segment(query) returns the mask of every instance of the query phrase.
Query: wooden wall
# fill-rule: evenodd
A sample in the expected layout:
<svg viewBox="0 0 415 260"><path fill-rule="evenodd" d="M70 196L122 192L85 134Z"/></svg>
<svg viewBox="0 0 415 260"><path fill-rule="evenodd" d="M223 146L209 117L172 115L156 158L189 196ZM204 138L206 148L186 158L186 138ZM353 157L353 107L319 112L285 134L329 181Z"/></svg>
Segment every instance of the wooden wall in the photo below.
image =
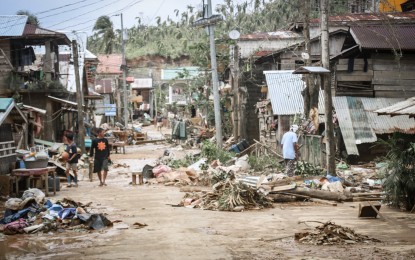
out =
<svg viewBox="0 0 415 260"><path fill-rule="evenodd" d="M9 41L0 41L0 91L0 95L1 95L5 94L7 89L9 89L8 80L9 75L12 70L11 66L9 65L10 57L10 46Z"/></svg>
<svg viewBox="0 0 415 260"><path fill-rule="evenodd" d="M415 54L406 54L400 59L396 61L395 56L388 54L376 54L367 60L367 67L366 71L364 70L365 64L365 60L361 58L354 59L353 71L349 71L350 63L350 59L339 59L335 67L336 83L336 95L344 95L370 97L398 97L407 98L415 96Z"/></svg>
<svg viewBox="0 0 415 260"><path fill-rule="evenodd" d="M415 55L405 55L399 60L395 60L395 56L380 54L373 57L373 63L374 77L372 83L374 87L375 97L398 97L407 98L415 96Z"/></svg>
<svg viewBox="0 0 415 260"><path fill-rule="evenodd" d="M337 64L335 67L335 73L337 82L335 90L337 95L363 96L364 97L373 97L374 93L372 85L372 81L374 73L371 59L367 59L366 71L364 70L365 66L365 59L339 59Z"/></svg>

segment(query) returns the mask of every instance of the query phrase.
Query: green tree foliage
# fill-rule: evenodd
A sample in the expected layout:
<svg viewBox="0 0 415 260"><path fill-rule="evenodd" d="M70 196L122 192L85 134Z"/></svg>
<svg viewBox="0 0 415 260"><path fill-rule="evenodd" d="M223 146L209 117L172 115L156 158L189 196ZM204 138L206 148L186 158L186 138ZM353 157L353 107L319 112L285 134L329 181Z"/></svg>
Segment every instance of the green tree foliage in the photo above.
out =
<svg viewBox="0 0 415 260"><path fill-rule="evenodd" d="M168 17L163 21L161 17L155 17L155 25L143 25L141 18L137 17L137 24L127 30L128 38L126 45L126 57L130 59L141 56L156 55L173 58L177 58L183 55L189 56L194 65L208 68L210 59L208 35L204 29L191 26L195 21L203 17L203 11L196 9L192 6L187 6L186 10L182 11L177 9L173 11L174 18ZM236 28L242 34L258 32L268 32L287 28L292 22L301 21L301 0L279 0L275 1L263 0L248 0L242 3L236 3L231 0L224 0L222 4L216 6L214 13L222 15L224 20L215 26L215 39L228 39L228 32ZM116 37L114 31L112 23L107 16L99 17L94 27L95 35L89 38L89 45L93 52L98 53L113 51L114 44L118 41L119 46L120 37ZM345 0L334 0L332 4L332 14L338 14L346 11L347 4ZM318 13L318 8L315 1L311 1L313 13L310 17L316 17ZM218 57L227 57L228 49L218 50ZM115 47L115 51L120 50ZM223 62L218 59L218 63Z"/></svg>
<svg viewBox="0 0 415 260"><path fill-rule="evenodd" d="M383 188L387 195L386 199L393 206L398 207L402 207L409 211L414 207L415 203L415 143L408 141L404 135L400 134L395 134L393 137L386 141L380 140L379 144L383 145L389 151L384 159L387 164L385 171L385 180L383 184Z"/></svg>

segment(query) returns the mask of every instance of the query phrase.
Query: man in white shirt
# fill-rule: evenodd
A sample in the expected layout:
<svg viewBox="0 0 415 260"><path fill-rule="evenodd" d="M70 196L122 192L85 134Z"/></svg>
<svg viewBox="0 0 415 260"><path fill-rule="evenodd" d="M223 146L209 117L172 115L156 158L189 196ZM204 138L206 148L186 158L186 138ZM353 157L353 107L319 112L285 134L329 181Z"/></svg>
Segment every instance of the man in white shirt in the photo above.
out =
<svg viewBox="0 0 415 260"><path fill-rule="evenodd" d="M298 149L297 141L298 141L296 133L298 129L298 125L293 125L290 127L290 131L286 132L283 136L282 140L281 141L281 145L283 152L283 157L285 161L286 169L286 174L290 177L294 176L295 167L295 163L297 155L296 153Z"/></svg>

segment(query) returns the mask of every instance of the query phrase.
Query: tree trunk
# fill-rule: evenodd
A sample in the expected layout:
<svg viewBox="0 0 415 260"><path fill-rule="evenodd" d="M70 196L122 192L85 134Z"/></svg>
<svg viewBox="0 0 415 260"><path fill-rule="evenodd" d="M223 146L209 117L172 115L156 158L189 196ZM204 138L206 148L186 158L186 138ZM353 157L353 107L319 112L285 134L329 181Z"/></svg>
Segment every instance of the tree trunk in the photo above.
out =
<svg viewBox="0 0 415 260"><path fill-rule="evenodd" d="M326 147L327 172L332 175L336 176L335 167L335 146L334 133L332 104L332 98L331 87L330 74L322 74L322 86L324 86L325 110L325 118L326 130L325 128ZM321 0L321 4L320 8L321 14L321 42L322 50L321 59L323 67L330 70L329 51L329 39L328 20L329 0Z"/></svg>
<svg viewBox="0 0 415 260"><path fill-rule="evenodd" d="M336 201L345 201L348 197L341 193L340 193L319 190L314 190L302 188L297 187L297 188L291 190L283 191L281 192L284 193L296 194L300 195L307 196L314 198L329 200ZM274 192L277 193L279 192Z"/></svg>

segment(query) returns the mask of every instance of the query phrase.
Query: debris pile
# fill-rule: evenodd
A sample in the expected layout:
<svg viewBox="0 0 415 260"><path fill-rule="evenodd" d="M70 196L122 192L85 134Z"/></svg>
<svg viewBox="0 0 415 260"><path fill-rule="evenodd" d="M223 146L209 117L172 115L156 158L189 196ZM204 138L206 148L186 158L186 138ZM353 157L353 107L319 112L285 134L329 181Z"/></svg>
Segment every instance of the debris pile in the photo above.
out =
<svg viewBox="0 0 415 260"><path fill-rule="evenodd" d="M355 231L347 227L343 227L332 222L326 222L321 225L316 227L314 232L300 232L295 234L295 239L301 243L305 244L318 245L331 245L348 244L365 243L376 242L380 242L379 240L363 235L355 233Z"/></svg>
<svg viewBox="0 0 415 260"><path fill-rule="evenodd" d="M92 229L97 230L108 226L112 226L112 222L107 219L103 214L95 214L87 212L91 202L85 205L66 198L53 204L50 200L45 200L45 194L38 189L30 189L25 191L21 198L10 198L5 204L6 210L3 217L0 221L0 232L10 235L21 233L27 233L48 232L54 230L72 229L83 230L88 230Z"/></svg>
<svg viewBox="0 0 415 260"><path fill-rule="evenodd" d="M231 211L241 211L247 209L258 209L268 207L272 207L272 201L263 194L259 192L255 189L245 184L235 180L234 176L230 176L223 181L220 181L213 185L212 190L208 192L187 194L184 197L180 205L208 210Z"/></svg>

